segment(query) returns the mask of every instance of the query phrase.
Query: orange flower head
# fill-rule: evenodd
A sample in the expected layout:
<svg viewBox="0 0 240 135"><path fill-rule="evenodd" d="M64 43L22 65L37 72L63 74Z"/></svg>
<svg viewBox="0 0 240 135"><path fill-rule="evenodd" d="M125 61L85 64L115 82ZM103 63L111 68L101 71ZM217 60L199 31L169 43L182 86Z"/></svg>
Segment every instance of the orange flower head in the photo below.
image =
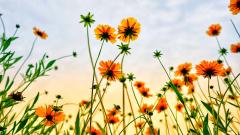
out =
<svg viewBox="0 0 240 135"><path fill-rule="evenodd" d="M233 15L237 15L240 11L240 0L230 0L230 2L229 6L228 6L230 11L231 11Z"/></svg>
<svg viewBox="0 0 240 135"><path fill-rule="evenodd" d="M239 43L233 44L231 45L231 49L230 47L232 53L240 53L240 41Z"/></svg>
<svg viewBox="0 0 240 135"><path fill-rule="evenodd" d="M222 77L226 77L226 76L230 75L231 71L232 73L232 68L230 67L226 68L223 69Z"/></svg>
<svg viewBox="0 0 240 135"><path fill-rule="evenodd" d="M121 71L121 65L118 63L112 63L114 62L110 60L108 61L101 61L100 63L100 67L98 68L100 72L101 75L105 78L110 81L115 81L121 77L122 76Z"/></svg>
<svg viewBox="0 0 240 135"><path fill-rule="evenodd" d="M97 26L94 31L95 31L96 39L103 41L109 42L107 41L110 41L113 45L116 41L117 34L116 36L115 32L115 29L109 25L101 25L101 24Z"/></svg>
<svg viewBox="0 0 240 135"><path fill-rule="evenodd" d="M134 84L134 86L138 89L144 88L145 84L144 82L140 81L136 81Z"/></svg>
<svg viewBox="0 0 240 135"><path fill-rule="evenodd" d="M43 39L45 39L49 36L46 34L46 32L40 30L39 28L35 27L34 26L33 31L34 35Z"/></svg>
<svg viewBox="0 0 240 135"><path fill-rule="evenodd" d="M90 102L86 100L82 100L80 103L80 106L84 106L89 104Z"/></svg>
<svg viewBox="0 0 240 135"><path fill-rule="evenodd" d="M107 123L114 124L118 123L120 121L118 117L114 116L108 116L108 118Z"/></svg>
<svg viewBox="0 0 240 135"><path fill-rule="evenodd" d="M120 25L118 25L118 37L121 41L125 42L129 42L131 40L136 40L138 38L140 31L140 24L136 19L132 17L127 17L129 18L126 18L122 20Z"/></svg>
<svg viewBox="0 0 240 135"><path fill-rule="evenodd" d="M152 96L153 95L148 92L150 91L149 88L146 88L144 87L139 89L138 90L142 96L146 97L147 98Z"/></svg>
<svg viewBox="0 0 240 135"><path fill-rule="evenodd" d="M182 80L175 78L173 80L172 78L172 83L177 87L178 91L182 91L182 87L184 84L184 82Z"/></svg>
<svg viewBox="0 0 240 135"><path fill-rule="evenodd" d="M194 74L190 74L185 76L184 76L183 80L185 85L188 86L190 86L194 84L192 83L198 79L198 77Z"/></svg>
<svg viewBox="0 0 240 135"><path fill-rule="evenodd" d="M177 103L175 107L178 112L182 112L183 106L181 103L178 103L178 105Z"/></svg>
<svg viewBox="0 0 240 135"><path fill-rule="evenodd" d="M210 36L218 36L220 33L222 28L220 24L212 24L208 29L207 34Z"/></svg>
<svg viewBox="0 0 240 135"><path fill-rule="evenodd" d="M65 114L61 111L57 111L59 112L54 111L52 107L50 106L46 107L39 107L35 109L35 114L40 117L42 117L46 120L43 121L45 121L44 125L49 126L51 126L58 123L62 121L64 121L65 117Z"/></svg>
<svg viewBox="0 0 240 135"><path fill-rule="evenodd" d="M186 94L193 94L195 91L195 86L193 85L189 85L188 88L188 93Z"/></svg>
<svg viewBox="0 0 240 135"><path fill-rule="evenodd" d="M222 75L223 73L223 64L219 63L216 61L206 61L204 60L199 63L201 64L196 65L196 70L197 74L196 72L197 75L201 75L205 78L210 78L211 80L211 77L216 76Z"/></svg>
<svg viewBox="0 0 240 135"><path fill-rule="evenodd" d="M87 133L89 133L91 135L102 135L101 131L93 127L90 128L89 126L87 129Z"/></svg>
<svg viewBox="0 0 240 135"><path fill-rule="evenodd" d="M147 113L152 111L153 107L153 105L151 105L143 104L139 111L142 113L147 114Z"/></svg>
<svg viewBox="0 0 240 135"><path fill-rule="evenodd" d="M158 131L155 127L152 132L152 130L149 126L146 130L145 135L157 135L158 133Z"/></svg>
<svg viewBox="0 0 240 135"><path fill-rule="evenodd" d="M175 75L178 76L184 76L188 74L189 74L189 73L192 68L192 64L190 63L183 63L185 64L180 64L175 72Z"/></svg>
<svg viewBox="0 0 240 135"><path fill-rule="evenodd" d="M141 122L137 122L135 126L136 127L140 129L143 128L143 127L145 123L144 121L139 121Z"/></svg>
<svg viewBox="0 0 240 135"><path fill-rule="evenodd" d="M160 98L156 107L156 109L158 112L159 113L166 110L168 108L168 104L167 103L166 98L162 97L163 98Z"/></svg>
<svg viewBox="0 0 240 135"><path fill-rule="evenodd" d="M109 110L106 111L108 112L107 115L110 116L114 116L120 113L120 111L114 107L113 109Z"/></svg>

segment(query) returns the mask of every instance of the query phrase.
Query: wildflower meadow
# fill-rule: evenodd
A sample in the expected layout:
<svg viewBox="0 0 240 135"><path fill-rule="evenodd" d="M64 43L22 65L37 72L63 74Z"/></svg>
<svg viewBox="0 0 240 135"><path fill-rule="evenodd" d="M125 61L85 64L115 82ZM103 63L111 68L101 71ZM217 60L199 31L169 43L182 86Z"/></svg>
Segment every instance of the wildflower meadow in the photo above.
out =
<svg viewBox="0 0 240 135"><path fill-rule="evenodd" d="M194 65L191 61L183 61L177 66L166 65L163 60L170 54L161 50L161 46L156 46L155 51L152 51L152 60L159 69L165 73L166 82L157 91L153 91L146 80L138 79L134 71L130 72L126 71L125 65L128 58L132 53L133 46L142 47L135 44L144 28L144 27L138 19L133 16L129 17L119 18L119 24L115 27L108 24L98 24L94 27L97 21L93 12L86 12L78 16L78 20L79 28L85 36L81 44L86 47L84 51L88 52L86 59L91 68L90 79L90 86L85 90L91 94L85 95L86 99L78 99L78 103L67 103L62 100L66 95L56 94L55 98L51 101L42 101L41 96L48 96L48 91L32 91L31 87L35 82L41 78L48 80L52 72L59 69L57 65L60 61L64 62L70 59L76 60L82 54L75 51L69 54L53 58L46 53L39 59L35 59L33 64L29 60L36 51L35 47L39 45L42 41L48 42L49 36L47 30L43 30L39 27L33 27L31 32L34 40L29 42L32 48L23 48L29 50L27 54L23 55L18 55L11 47L13 43L19 40L18 34L21 29L21 25L16 24L14 34L7 34L4 18L12 18L2 13L0 15L2 29L1 33L0 62L1 67L0 78L0 134L5 135L118 135L198 135L240 135L240 73L232 69L228 56L239 58L240 48L240 27L232 19L228 20L231 29L238 38L238 42L230 43L227 48L224 48L219 37L222 34L224 27L219 23L214 22L202 32L211 40L215 41L214 47L218 54L214 59L203 59ZM240 0L229 0L228 11L239 20L240 8ZM110 52L107 53L111 59L104 59L101 57L104 53L107 44L113 45L119 54L114 55ZM106 100L108 91L121 91L120 94L112 95L111 99ZM71 114L67 113L65 106L73 105L76 109ZM116 97L121 97L120 104L109 102ZM97 52L92 51L96 46L89 41L94 40L99 44ZM31 91L31 98L26 98L25 91ZM121 88L114 88L110 86L117 83ZM22 81L15 81L18 79Z"/></svg>

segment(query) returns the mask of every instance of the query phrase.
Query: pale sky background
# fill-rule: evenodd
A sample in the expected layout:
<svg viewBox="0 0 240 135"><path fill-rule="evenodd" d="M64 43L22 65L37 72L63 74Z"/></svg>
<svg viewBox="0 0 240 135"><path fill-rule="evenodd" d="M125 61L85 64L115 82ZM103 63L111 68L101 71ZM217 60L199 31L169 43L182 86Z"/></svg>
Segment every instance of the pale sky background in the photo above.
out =
<svg viewBox="0 0 240 135"><path fill-rule="evenodd" d="M80 15L90 12L94 14L95 22L90 31L91 46L95 57L100 45L100 41L96 41L92 30L99 24L109 24L117 28L117 26L123 18L130 16L137 18L141 25L141 32L139 38L130 45L132 54L126 57L124 65L124 70L135 74L138 80L145 81L154 93L161 88L166 80L165 75L156 59L153 58L153 53L156 49L161 50L164 55L163 58L166 67L173 66L186 62L191 62L195 64L204 59L212 60L218 57L217 51L218 49L215 39L207 36L205 32L210 24L216 23L220 23L224 29L219 37L221 44L229 50L230 44L238 42L239 40L230 22L232 18L239 30L240 19L239 16L232 16L228 9L228 0L129 0L0 0L0 12L3 13L3 17L6 24L7 34L12 34L15 29L15 24L20 24L21 28L16 36L21 37L11 46L18 54L26 56L30 49L34 36L31 29L36 26L47 32L50 37L46 40L38 40L35 47L33 54L29 62L34 62L42 56L46 52L52 58L56 58L70 54L75 51L80 53L77 58L69 58L58 62L59 70L51 72L49 77L38 80L25 94L31 96L34 92L47 90L51 94L43 99L41 104L48 104L54 97L54 95L59 94L63 95L63 102L77 102L90 97L91 75L91 68L87 50L86 37L86 32L82 24L79 25ZM121 96L115 96L121 94L121 89L115 84L108 92L106 98L106 102L111 101L107 107L111 107L113 103L121 105ZM107 60L115 57L118 52L117 45L105 44L103 53L101 57L102 60ZM240 71L239 56L231 54L227 56L235 71ZM2 26L0 30L2 33Z"/></svg>

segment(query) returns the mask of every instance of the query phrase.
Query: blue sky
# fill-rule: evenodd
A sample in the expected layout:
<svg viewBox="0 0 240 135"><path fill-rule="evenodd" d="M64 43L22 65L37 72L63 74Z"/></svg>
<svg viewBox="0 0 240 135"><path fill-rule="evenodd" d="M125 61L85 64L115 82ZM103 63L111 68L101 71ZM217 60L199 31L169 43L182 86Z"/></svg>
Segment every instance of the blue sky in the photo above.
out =
<svg viewBox="0 0 240 135"><path fill-rule="evenodd" d="M32 33L32 28L36 26L47 32L50 37L46 40L38 40L32 57L28 62L34 62L47 52L51 58L55 58L73 53L71 51L76 51L80 53L77 59L67 59L58 63L60 70L52 72L50 77L42 79L33 88L40 90L47 90L54 94L59 93L64 95L67 102L75 102L89 95L90 82L91 78L91 68L86 46L86 32L82 24L79 24L80 14L85 14L89 11L93 13L96 21L91 30L91 43L93 51L96 54L100 46L100 41L96 41L93 34L93 29L99 24L109 24L115 27L120 23L121 19L130 16L137 18L142 27L139 39L131 44L132 54L127 56L124 69L128 72L134 72L139 80L144 80L155 90L159 89L162 84L164 84L165 76L156 60L151 56L156 49L163 51L163 61L167 67L176 65L186 62L192 62L196 64L203 59L212 60L218 57L217 50L217 45L215 39L207 36L205 32L210 24L215 23L220 23L223 28L222 33L219 38L224 47L229 48L230 44L238 42L239 40L229 20L233 19L236 24L240 24L239 16L233 16L228 10L228 1L218 0L121 0L0 0L0 12L4 14L3 17L5 21L8 35L15 31L15 23L20 24L21 27L17 35L21 37L14 43L13 48L19 55L26 55L30 49L34 37ZM101 59L105 60L113 58L118 52L117 45L105 44L103 53ZM239 71L240 67L239 60L239 55L234 55L230 54L228 58L234 69ZM108 92L111 99L111 94L118 94L122 92L116 90ZM118 102L118 97L112 102ZM1 32L3 27L0 27Z"/></svg>

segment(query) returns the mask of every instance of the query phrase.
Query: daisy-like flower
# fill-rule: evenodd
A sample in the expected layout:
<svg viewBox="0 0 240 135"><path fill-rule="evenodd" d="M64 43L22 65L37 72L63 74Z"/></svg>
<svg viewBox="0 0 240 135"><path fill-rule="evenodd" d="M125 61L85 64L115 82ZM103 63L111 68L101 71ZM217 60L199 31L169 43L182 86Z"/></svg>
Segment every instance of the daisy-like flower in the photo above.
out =
<svg viewBox="0 0 240 135"><path fill-rule="evenodd" d="M168 105L165 97L161 97L163 98L160 98L156 107L156 109L158 112L159 113L166 110L168 107Z"/></svg>
<svg viewBox="0 0 240 135"><path fill-rule="evenodd" d="M152 111L153 107L153 105L151 105L143 104L139 111L142 113L146 114Z"/></svg>
<svg viewBox="0 0 240 135"><path fill-rule="evenodd" d="M64 121L65 117L65 114L61 111L57 111L59 112L54 111L53 109L50 105L47 107L41 107L43 106L36 108L35 113L37 116L42 117L45 119L44 125L49 126L51 126L58 123L62 121Z"/></svg>
<svg viewBox="0 0 240 135"><path fill-rule="evenodd" d="M176 72L175 70L175 75L178 76L184 76L188 74L189 74L189 73L192 68L192 64L190 63L183 63L185 64L180 64L177 68Z"/></svg>
<svg viewBox="0 0 240 135"><path fill-rule="evenodd" d="M101 131L93 127L90 128L89 126L87 129L87 133L89 133L91 135L102 135Z"/></svg>
<svg viewBox="0 0 240 135"><path fill-rule="evenodd" d="M211 80L211 77L218 76L222 75L223 73L223 64L221 64L216 61L208 61L204 60L199 63L201 64L196 65L196 72L197 72L196 74L200 76L200 75L204 77L205 78L210 78Z"/></svg>
<svg viewBox="0 0 240 135"><path fill-rule="evenodd" d="M144 82L140 81L136 81L134 84L134 86L138 89L144 88L145 84Z"/></svg>
<svg viewBox="0 0 240 135"><path fill-rule="evenodd" d="M35 27L34 26L33 31L34 35L43 39L46 39L48 36L46 32L40 30L39 28Z"/></svg>
<svg viewBox="0 0 240 135"><path fill-rule="evenodd" d="M230 2L229 6L228 6L230 11L231 11L233 15L237 15L240 11L240 0L230 0Z"/></svg>
<svg viewBox="0 0 240 135"><path fill-rule="evenodd" d="M183 106L181 103L179 103L175 105L175 109L179 112L182 112Z"/></svg>
<svg viewBox="0 0 240 135"><path fill-rule="evenodd" d="M147 98L152 96L153 95L149 93L150 89L148 88L143 87L143 88L138 89L139 92L142 96Z"/></svg>
<svg viewBox="0 0 240 135"><path fill-rule="evenodd" d="M189 85L188 88L188 93L186 94L193 94L195 91L195 86L193 85Z"/></svg>
<svg viewBox="0 0 240 135"><path fill-rule="evenodd" d="M113 109L109 110L107 110L108 114L107 112L107 116L114 116L120 113L119 109L118 109L114 107Z"/></svg>
<svg viewBox="0 0 240 135"><path fill-rule="evenodd" d="M118 123L120 121L118 117L114 116L108 116L108 118L107 123L114 124Z"/></svg>
<svg viewBox="0 0 240 135"><path fill-rule="evenodd" d="M129 18L126 18L122 20L120 25L118 25L118 36L119 34L118 38L122 41L125 42L129 42L131 40L135 40L137 39L140 32L140 24L136 19L132 17L127 17Z"/></svg>
<svg viewBox="0 0 240 135"><path fill-rule="evenodd" d="M122 76L121 69L121 65L118 63L112 63L114 62L110 60L108 61L101 61L100 63L100 67L98 68L100 72L101 75L105 78L110 81L115 81L121 77Z"/></svg>
<svg viewBox="0 0 240 135"><path fill-rule="evenodd" d="M82 100L79 105L82 106L88 106L90 102L91 101L86 100Z"/></svg>
<svg viewBox="0 0 240 135"><path fill-rule="evenodd" d="M143 127L145 123L144 121L139 121L141 122L137 122L135 126L140 129L143 128Z"/></svg>
<svg viewBox="0 0 240 135"><path fill-rule="evenodd" d="M240 53L240 41L239 43L233 44L231 45L231 49L230 47L232 53Z"/></svg>
<svg viewBox="0 0 240 135"><path fill-rule="evenodd" d="M230 67L226 68L224 68L223 71L222 77L226 77L226 76L230 75L231 71L232 73L232 68Z"/></svg>
<svg viewBox="0 0 240 135"><path fill-rule="evenodd" d="M185 83L181 80L177 78L173 78L175 79L172 79L172 83L177 87L178 91L182 91L182 87L184 84Z"/></svg>
<svg viewBox="0 0 240 135"><path fill-rule="evenodd" d="M188 75L187 75L183 77L183 81L186 86L190 86L194 84L192 83L198 79L198 77L194 74L190 74Z"/></svg>
<svg viewBox="0 0 240 135"><path fill-rule="evenodd" d="M116 36L115 32L115 29L109 25L99 25L95 28L94 32L95 30L96 39L103 41L109 42L107 41L110 41L113 45L116 41L117 34Z"/></svg>
<svg viewBox="0 0 240 135"><path fill-rule="evenodd" d="M157 135L158 134L158 130L154 128L152 132L152 130L149 126L146 130L145 135Z"/></svg>
<svg viewBox="0 0 240 135"><path fill-rule="evenodd" d="M208 29L207 34L210 36L218 36L220 33L222 28L220 24L212 24Z"/></svg>

